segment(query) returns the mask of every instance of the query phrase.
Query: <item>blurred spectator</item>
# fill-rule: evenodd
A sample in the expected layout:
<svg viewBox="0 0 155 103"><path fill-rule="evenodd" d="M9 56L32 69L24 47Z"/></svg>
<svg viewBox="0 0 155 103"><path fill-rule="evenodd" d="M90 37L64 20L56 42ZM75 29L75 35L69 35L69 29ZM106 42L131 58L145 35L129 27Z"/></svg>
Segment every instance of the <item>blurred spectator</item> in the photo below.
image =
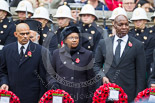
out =
<svg viewBox="0 0 155 103"><path fill-rule="evenodd" d="M122 4L123 2L122 6L126 11L127 12L132 12L134 9L136 5L135 2L135 0L122 0Z"/></svg>
<svg viewBox="0 0 155 103"><path fill-rule="evenodd" d="M12 7L17 7L18 3L23 0L4 0L7 1L11 8Z"/></svg>
<svg viewBox="0 0 155 103"><path fill-rule="evenodd" d="M109 10L106 5L101 2L102 1L96 0L89 0L90 4L96 9L94 10L102 10L103 8L104 5L104 10Z"/></svg>
<svg viewBox="0 0 155 103"><path fill-rule="evenodd" d="M68 3L82 3L86 4L87 2L87 0L64 0Z"/></svg>
<svg viewBox="0 0 155 103"><path fill-rule="evenodd" d="M150 6L151 6L150 2L149 2L146 0L139 0L139 1L136 6L136 8L137 8L139 4L140 4L143 9L145 9L146 12L153 11L149 9L151 9Z"/></svg>
<svg viewBox="0 0 155 103"><path fill-rule="evenodd" d="M150 2L151 6L150 4L150 12L153 12L155 9L155 0L148 0L146 1Z"/></svg>
<svg viewBox="0 0 155 103"><path fill-rule="evenodd" d="M22 0L4 0L8 2L9 2L11 8L12 7L17 7L17 5L18 5L20 1L24 1ZM39 4L38 0L26 0L30 2L31 2L34 8L36 8L40 5Z"/></svg>
<svg viewBox="0 0 155 103"><path fill-rule="evenodd" d="M109 10L113 11L115 8L119 7L119 4L122 4L122 1L120 0L105 0L105 2Z"/></svg>
<svg viewBox="0 0 155 103"><path fill-rule="evenodd" d="M64 0L37 0L38 2L38 6L43 6L48 9L56 9L60 6L63 1L64 3ZM30 0L32 1L34 0Z"/></svg>
<svg viewBox="0 0 155 103"><path fill-rule="evenodd" d="M100 0L67 0L67 3L80 3L87 4L88 2L89 1L89 2L95 9L96 10L102 10L104 5L104 10L109 10L107 6L102 2Z"/></svg>
<svg viewBox="0 0 155 103"><path fill-rule="evenodd" d="M71 10L71 14L74 19L73 22L76 23L77 23L78 20L79 22L80 16L79 18L79 14L81 10L81 9L84 5L85 4L77 3L70 3L68 4Z"/></svg>
<svg viewBox="0 0 155 103"><path fill-rule="evenodd" d="M72 17L77 21L79 17L80 9L74 10L76 9L72 9L71 12Z"/></svg>
<svg viewBox="0 0 155 103"><path fill-rule="evenodd" d="M30 2L31 2L31 3L34 9L35 8L39 7L39 1L37 0L26 0Z"/></svg>
<svg viewBox="0 0 155 103"><path fill-rule="evenodd" d="M52 0L51 4L51 8L55 9L58 8L59 5L62 0Z"/></svg>

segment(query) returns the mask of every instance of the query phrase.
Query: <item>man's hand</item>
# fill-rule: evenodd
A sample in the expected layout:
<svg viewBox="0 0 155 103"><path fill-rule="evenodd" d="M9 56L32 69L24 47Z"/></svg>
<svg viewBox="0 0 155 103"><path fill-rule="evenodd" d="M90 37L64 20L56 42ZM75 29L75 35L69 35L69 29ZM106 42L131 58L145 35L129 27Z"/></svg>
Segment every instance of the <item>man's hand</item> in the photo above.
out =
<svg viewBox="0 0 155 103"><path fill-rule="evenodd" d="M4 84L1 86L1 90L7 90L8 92L9 86L5 84Z"/></svg>
<svg viewBox="0 0 155 103"><path fill-rule="evenodd" d="M109 83L109 79L107 77L103 77L103 84L108 83Z"/></svg>
<svg viewBox="0 0 155 103"><path fill-rule="evenodd" d="M151 88L155 88L155 84L151 84Z"/></svg>

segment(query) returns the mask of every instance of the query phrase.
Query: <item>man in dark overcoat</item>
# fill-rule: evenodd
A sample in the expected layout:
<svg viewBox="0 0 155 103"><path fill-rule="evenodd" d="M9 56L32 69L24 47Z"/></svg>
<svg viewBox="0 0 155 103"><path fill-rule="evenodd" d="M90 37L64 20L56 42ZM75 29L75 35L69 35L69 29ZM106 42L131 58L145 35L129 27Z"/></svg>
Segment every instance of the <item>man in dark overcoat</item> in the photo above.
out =
<svg viewBox="0 0 155 103"><path fill-rule="evenodd" d="M45 78L45 69L42 60L42 53L47 50L43 48L39 45L34 43L29 40L30 32L29 26L28 25L24 23L19 23L16 28L16 32L13 34L17 37L18 41L10 44L4 47L3 50L3 59L2 64L0 67L0 75L1 83L0 81L1 89L5 90L9 90L15 93L20 99L21 103L38 103L39 100L43 94L46 90L45 85L46 85Z"/></svg>
<svg viewBox="0 0 155 103"><path fill-rule="evenodd" d="M102 76L102 79L103 83L107 83L112 82L110 83L115 83L121 87L122 87L125 92L128 96L128 99L129 103L133 101L137 94L138 93L143 90L145 89L145 85L146 81L145 77L146 69L145 57L143 44L139 41L132 37L128 35L129 27L129 25L127 17L123 15L119 15L115 18L114 22L114 26L116 30L116 35L114 36L100 41L96 51L95 60L94 69L96 73ZM103 67L103 71L101 68ZM104 64L104 68L103 65L103 63Z"/></svg>

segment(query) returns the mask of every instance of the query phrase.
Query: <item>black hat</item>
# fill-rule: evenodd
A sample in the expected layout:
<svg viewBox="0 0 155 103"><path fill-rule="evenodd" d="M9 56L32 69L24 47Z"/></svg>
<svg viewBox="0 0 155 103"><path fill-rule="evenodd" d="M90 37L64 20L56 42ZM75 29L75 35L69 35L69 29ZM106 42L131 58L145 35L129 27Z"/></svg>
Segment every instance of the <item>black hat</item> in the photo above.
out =
<svg viewBox="0 0 155 103"><path fill-rule="evenodd" d="M65 27L63 31L61 32L63 37L62 36L63 41L66 37L72 33L78 33L79 34L80 33L79 29L75 26L68 26L70 27Z"/></svg>
<svg viewBox="0 0 155 103"><path fill-rule="evenodd" d="M140 0L137 4L135 8L137 8L139 4L142 6L147 3L150 3L146 0Z"/></svg>
<svg viewBox="0 0 155 103"><path fill-rule="evenodd" d="M30 29L31 30L35 31L39 34L41 34L42 24L38 21L30 19L26 19L28 20L25 20L25 23L29 25Z"/></svg>

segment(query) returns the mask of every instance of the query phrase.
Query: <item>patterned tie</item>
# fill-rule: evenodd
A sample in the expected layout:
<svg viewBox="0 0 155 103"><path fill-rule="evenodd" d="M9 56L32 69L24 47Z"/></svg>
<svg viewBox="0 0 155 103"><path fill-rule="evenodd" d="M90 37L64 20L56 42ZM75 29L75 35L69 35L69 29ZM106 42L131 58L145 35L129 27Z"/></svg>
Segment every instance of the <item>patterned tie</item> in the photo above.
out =
<svg viewBox="0 0 155 103"><path fill-rule="evenodd" d="M24 48L24 46L21 46L20 51L20 58L21 60L24 54L23 50Z"/></svg>
<svg viewBox="0 0 155 103"><path fill-rule="evenodd" d="M120 60L120 56L121 44L120 46L122 39L118 39L117 42L118 40L118 44L115 51L115 56L116 64L118 64Z"/></svg>

